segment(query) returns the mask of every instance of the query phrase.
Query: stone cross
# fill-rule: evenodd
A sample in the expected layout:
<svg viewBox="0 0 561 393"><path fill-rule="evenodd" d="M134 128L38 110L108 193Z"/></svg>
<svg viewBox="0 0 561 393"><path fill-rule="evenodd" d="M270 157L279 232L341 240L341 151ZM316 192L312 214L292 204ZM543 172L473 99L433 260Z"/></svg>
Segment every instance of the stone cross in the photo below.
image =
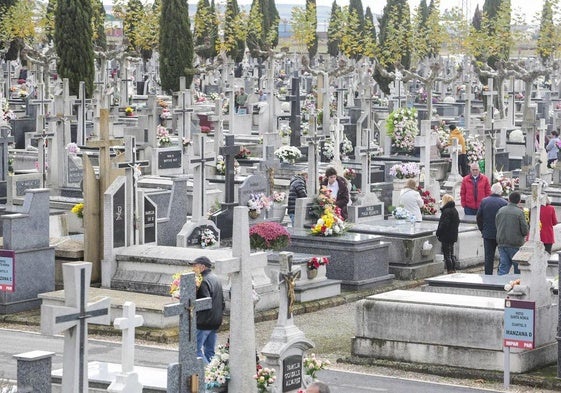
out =
<svg viewBox="0 0 561 393"><path fill-rule="evenodd" d="M367 147L359 149L359 154L361 158L361 182L362 192L367 194L371 193L370 187L371 175L371 154L379 151L379 149L375 147L371 147L371 128L366 129L367 135Z"/></svg>
<svg viewBox="0 0 561 393"><path fill-rule="evenodd" d="M0 128L0 181L6 181L9 169L9 153L8 149L10 144L14 142L14 137L10 135L10 128Z"/></svg>
<svg viewBox="0 0 561 393"><path fill-rule="evenodd" d="M231 306L230 315L236 315L230 321L230 360L231 378L229 384L229 391L235 392L256 393L256 384L252 376L255 375L256 366L255 355L255 336L252 275L252 271L267 265L266 253L250 253L248 206L235 206L234 211L234 226L237 230L233 231L232 250L232 258L217 261L215 271L220 275L231 274Z"/></svg>
<svg viewBox="0 0 561 393"><path fill-rule="evenodd" d="M135 328L143 325L145 319L140 315L136 315L136 308L134 303L126 301L123 306L123 317L114 319L114 327L122 331L122 345L121 360L122 372L116 375L116 378L106 390L110 393L142 393L143 386L138 381L138 375L134 370Z"/></svg>
<svg viewBox="0 0 561 393"><path fill-rule="evenodd" d="M294 75L291 80L291 93L288 97L291 103L290 123L290 127L292 131L290 138L290 146L300 146L301 126L301 118L300 89L300 78L296 75Z"/></svg>
<svg viewBox="0 0 561 393"><path fill-rule="evenodd" d="M37 88L37 99L30 100L30 104L39 106L38 107L36 121L36 132L39 132L44 129L46 125L45 122L45 118L47 111L45 110L45 106L51 104L51 100L44 97L44 83L38 83Z"/></svg>
<svg viewBox="0 0 561 393"><path fill-rule="evenodd" d="M79 94L78 99L73 103L78 107L77 112L78 123L77 124L77 142L79 146L85 145L87 139L86 132L86 117L87 107L91 100L86 100L86 89L84 81L79 81Z"/></svg>
<svg viewBox="0 0 561 393"><path fill-rule="evenodd" d="M56 135L53 133L47 133L46 129L43 128L41 131L39 131L32 135L32 139L37 140L38 144L38 169L42 175L42 186L43 188L47 187L47 174L48 162L47 160L48 156L49 140L53 138Z"/></svg>
<svg viewBox="0 0 561 393"><path fill-rule="evenodd" d="M185 77L180 78L180 86L181 86L178 98L178 106L173 110L173 114L177 115L178 123L178 133L182 141L184 137L187 141L191 139L191 116L193 112L193 108L188 108L191 104L191 96L190 91L185 88Z"/></svg>
<svg viewBox="0 0 561 393"><path fill-rule="evenodd" d="M325 135L317 135L316 117L312 116L309 121L310 127L310 135L305 139L308 143L308 168L307 191L308 195L315 195L319 192L318 177L318 165L319 159L318 155L319 151L318 147L321 142L325 140Z"/></svg>
<svg viewBox="0 0 561 393"><path fill-rule="evenodd" d="M541 205L545 203L544 199L545 197L542 193L542 182L538 179L531 187L532 192L527 201L526 205L530 210L530 218L529 231L528 242L540 242L540 211Z"/></svg>
<svg viewBox="0 0 561 393"><path fill-rule="evenodd" d="M461 148L458 143L458 139L453 137L452 141L452 145L449 149L450 156L451 160L451 170L449 178L453 178L453 180L455 180L460 176L459 172L458 163L458 158Z"/></svg>
<svg viewBox="0 0 561 393"><path fill-rule="evenodd" d="M53 336L64 331L64 349L63 362L62 393L88 393L87 354L87 329L88 323L95 323L108 325L110 321L109 311L110 307L110 299L106 297L95 302L88 303L87 292L90 281L92 266L91 262L71 262L62 264L65 295L65 306L41 305L41 330L43 334Z"/></svg>
<svg viewBox="0 0 561 393"><path fill-rule="evenodd" d="M240 151L240 146L234 145L234 135L225 135L225 146L220 148L220 154L223 156L225 164L225 192L224 201L226 204L230 204L234 202L234 188L235 169L234 167L235 157Z"/></svg>
<svg viewBox="0 0 561 393"><path fill-rule="evenodd" d="M420 162L423 167L425 188L428 188L430 181L430 152L432 143L431 124L430 120L421 120L421 135L415 137L415 146L420 148Z"/></svg>
<svg viewBox="0 0 561 393"><path fill-rule="evenodd" d="M198 149L198 156L190 160L194 171L193 178L193 195L192 218L193 221L197 221L205 216L205 203L206 189L205 168L206 162L212 162L216 159L214 157L210 157L205 154L205 147L206 139L204 134L196 134L196 139L195 141L198 146L194 146Z"/></svg>
<svg viewBox="0 0 561 393"><path fill-rule="evenodd" d="M540 119L539 125L537 129L539 133L539 140L540 142L536 154L533 155L534 159L533 167L535 167L539 162L537 177L542 178L547 172L547 159L548 161L547 154L543 141L545 141L545 135L547 127L546 124L545 119ZM533 144L531 149L535 149L534 144Z"/></svg>
<svg viewBox="0 0 561 393"><path fill-rule="evenodd" d="M164 317L179 316L179 355L178 362L168 365L167 392L172 393L205 393L204 363L203 359L196 356L197 351L196 328L196 312L212 308L212 299L208 298L196 299L196 292L195 273L181 274L180 283L180 296L179 303L164 305Z"/></svg>
<svg viewBox="0 0 561 393"><path fill-rule="evenodd" d="M121 162L117 164L117 168L125 169L125 175L127 179L125 188L131 191L127 193L129 199L125 205L132 206L132 214L130 214L130 207L125 216L132 217L132 221L129 219L128 233L132 233L132 245L137 245L140 238L138 232L140 229L139 205L143 201L137 201L137 181L141 174L141 167L147 167L150 165L149 161L137 161L136 156L136 151L135 136L128 135L125 139L126 147L125 152L126 158L125 162Z"/></svg>
<svg viewBox="0 0 561 393"><path fill-rule="evenodd" d="M471 78L470 76L466 84L466 102L464 112L465 129L470 130L471 128L471 108L472 100L474 99L474 95L472 91L472 85Z"/></svg>
<svg viewBox="0 0 561 393"><path fill-rule="evenodd" d="M494 123L494 97L499 93L493 90L493 78L488 78L488 90L483 92L482 94L487 97L487 114L485 122L486 129L493 131Z"/></svg>

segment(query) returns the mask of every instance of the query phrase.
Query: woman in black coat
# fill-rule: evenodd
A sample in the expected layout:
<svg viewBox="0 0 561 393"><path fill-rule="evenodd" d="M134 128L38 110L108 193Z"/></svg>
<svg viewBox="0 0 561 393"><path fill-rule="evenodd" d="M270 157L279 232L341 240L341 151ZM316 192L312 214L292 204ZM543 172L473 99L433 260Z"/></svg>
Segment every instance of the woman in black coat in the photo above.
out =
<svg viewBox="0 0 561 393"><path fill-rule="evenodd" d="M436 233L437 239L442 243L442 252L444 256L445 265L448 273L455 273L457 262L456 256L454 254L454 243L457 242L458 236L458 230L460 221L458 212L456 209L454 199L451 195L445 194L442 198L442 202L441 215Z"/></svg>

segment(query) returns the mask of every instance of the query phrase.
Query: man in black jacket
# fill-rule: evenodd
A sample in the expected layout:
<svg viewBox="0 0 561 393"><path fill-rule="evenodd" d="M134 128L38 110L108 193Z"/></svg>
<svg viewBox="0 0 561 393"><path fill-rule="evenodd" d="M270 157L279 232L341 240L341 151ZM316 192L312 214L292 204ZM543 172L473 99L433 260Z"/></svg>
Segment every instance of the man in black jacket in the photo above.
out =
<svg viewBox="0 0 561 393"><path fill-rule="evenodd" d="M196 299L210 297L212 300L212 306L210 309L197 312L197 356L202 358L207 365L215 353L215 347L218 330L222 324L224 308L225 308L222 286L220 280L211 270L212 264L209 258L202 256L188 263L193 267L193 271L202 275L203 279L200 285L197 289Z"/></svg>
<svg viewBox="0 0 561 393"><path fill-rule="evenodd" d="M306 172L299 172L290 180L288 201L287 212L291 220L292 226L294 226L295 209L296 199L301 198L307 197L307 190L306 186L307 174Z"/></svg>
<svg viewBox="0 0 561 393"><path fill-rule="evenodd" d="M485 263L484 263L486 275L492 275L493 271L495 254L497 246L496 236L497 230L495 223L495 218L499 209L507 204L507 202L501 195L503 191L502 186L498 183L494 183L491 187L491 194L482 200L476 216L478 227L482 234L484 245Z"/></svg>

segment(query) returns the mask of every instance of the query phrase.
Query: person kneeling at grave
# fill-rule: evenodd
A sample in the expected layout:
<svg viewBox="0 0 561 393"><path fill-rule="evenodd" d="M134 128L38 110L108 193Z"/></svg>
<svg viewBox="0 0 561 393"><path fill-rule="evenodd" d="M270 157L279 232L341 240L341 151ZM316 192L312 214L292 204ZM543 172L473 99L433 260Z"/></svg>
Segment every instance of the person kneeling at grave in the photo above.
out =
<svg viewBox="0 0 561 393"><path fill-rule="evenodd" d="M212 272L212 262L205 256L201 256L188 263L193 267L193 272L201 274L203 278L196 295L197 299L209 297L212 299L212 305L210 309L198 311L196 316L197 324L197 330L196 334L197 342L197 356L202 358L207 365L214 355L217 336L217 332L221 325L223 320L223 313L225 308L225 304L223 296L223 291L220 279Z"/></svg>

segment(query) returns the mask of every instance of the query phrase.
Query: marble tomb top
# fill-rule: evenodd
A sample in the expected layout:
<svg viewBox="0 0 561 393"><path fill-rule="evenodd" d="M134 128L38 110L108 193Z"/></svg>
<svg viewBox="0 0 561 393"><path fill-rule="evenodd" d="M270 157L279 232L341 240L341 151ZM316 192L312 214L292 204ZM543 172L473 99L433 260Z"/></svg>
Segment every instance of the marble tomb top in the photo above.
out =
<svg viewBox="0 0 561 393"><path fill-rule="evenodd" d="M365 222L366 223L354 224L349 231L362 233L366 234L381 235L388 237L414 238L430 236L434 234L438 226L438 221L426 221L411 223L406 220L392 220ZM470 224L460 224L459 232L468 232L477 230L477 226Z"/></svg>

